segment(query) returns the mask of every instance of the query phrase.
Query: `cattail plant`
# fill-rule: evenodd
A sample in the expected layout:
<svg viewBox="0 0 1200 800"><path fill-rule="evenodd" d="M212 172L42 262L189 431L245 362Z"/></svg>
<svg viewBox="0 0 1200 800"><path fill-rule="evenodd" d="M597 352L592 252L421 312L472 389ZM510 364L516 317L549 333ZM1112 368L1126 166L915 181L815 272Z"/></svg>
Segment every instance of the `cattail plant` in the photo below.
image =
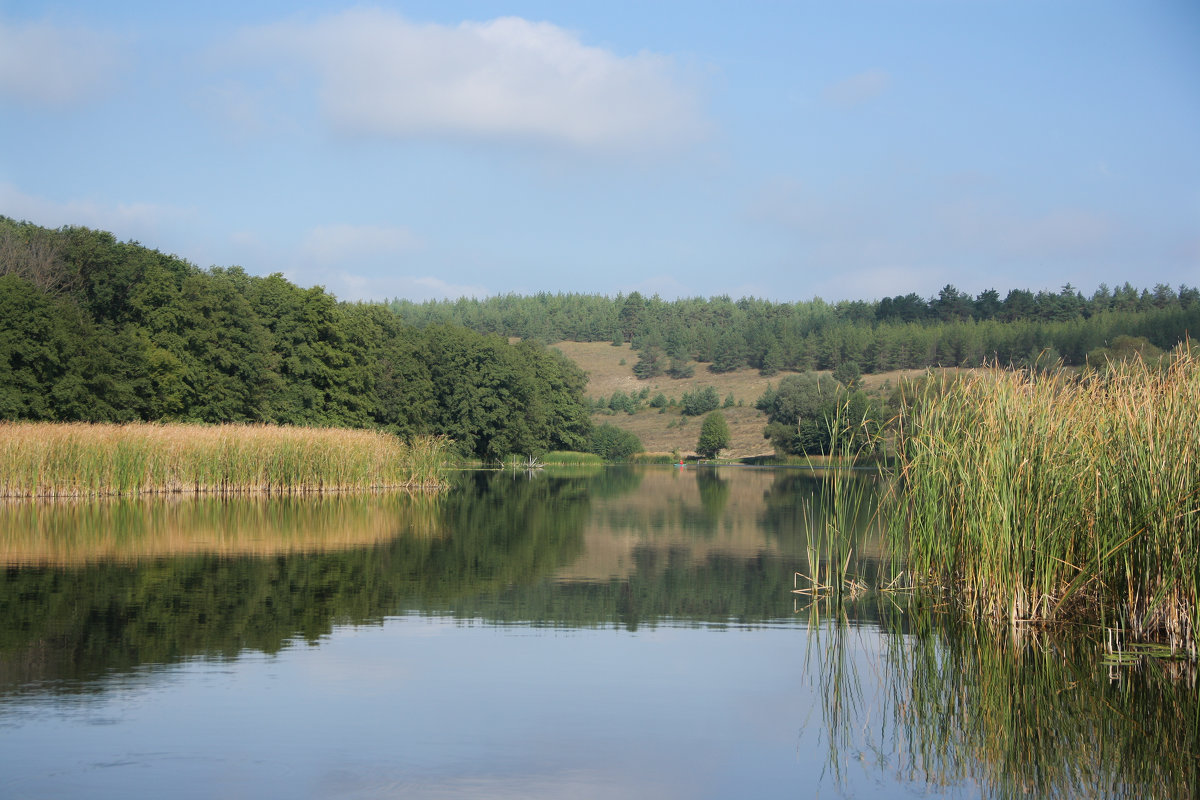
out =
<svg viewBox="0 0 1200 800"><path fill-rule="evenodd" d="M929 381L899 420L895 441L899 488L890 507L889 537L907 568L927 584L948 588L977 614L1017 621L1064 621L1088 616L1137 637L1162 637L1175 647L1196 653L1200 608L1200 360L1184 345L1171 360L1153 363L1131 360L1084 373L988 370L965 377Z"/></svg>

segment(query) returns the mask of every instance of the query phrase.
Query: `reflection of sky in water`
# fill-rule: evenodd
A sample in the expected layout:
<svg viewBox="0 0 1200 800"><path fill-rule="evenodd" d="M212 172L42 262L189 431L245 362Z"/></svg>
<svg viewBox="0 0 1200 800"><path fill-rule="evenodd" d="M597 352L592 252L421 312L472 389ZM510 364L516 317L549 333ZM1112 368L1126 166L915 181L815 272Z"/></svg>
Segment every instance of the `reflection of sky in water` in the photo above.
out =
<svg viewBox="0 0 1200 800"><path fill-rule="evenodd" d="M647 632L490 627L403 616L374 627L340 628L317 646L297 644L272 657L250 652L235 661L196 661L122 676L96 695L11 698L1 706L0 795L119 797L132 793L180 797L735 797L780 791L811 797L827 755L817 742L821 716L815 708L815 684L804 677L805 629L786 626L751 630L663 627Z"/></svg>
<svg viewBox="0 0 1200 800"><path fill-rule="evenodd" d="M723 476L609 470L579 481L470 474L465 486L426 508L349 497L313 504L264 502L187 504L205 526L268 517L280 535L263 541L269 556L198 554L181 506L128 504L169 511L180 532L129 513L138 548L183 545L184 557L105 561L96 555L122 536L26 536L33 544L70 544L61 554L28 550L30 562L57 564L0 572L0 798L89 797L273 798L460 797L980 797L979 780L993 797L1109 795L1121 780L1127 796L1192 797L1197 775L1194 671L1186 664L1125 668L1118 681L1087 640L987 635L896 605L889 595L851 606L846 624L809 626L809 613L794 614L793 567L805 568L814 480L796 471L730 470ZM289 556L302 519L339 523L345 515L381 521L380 530L406 530L370 547L332 546Z"/></svg>

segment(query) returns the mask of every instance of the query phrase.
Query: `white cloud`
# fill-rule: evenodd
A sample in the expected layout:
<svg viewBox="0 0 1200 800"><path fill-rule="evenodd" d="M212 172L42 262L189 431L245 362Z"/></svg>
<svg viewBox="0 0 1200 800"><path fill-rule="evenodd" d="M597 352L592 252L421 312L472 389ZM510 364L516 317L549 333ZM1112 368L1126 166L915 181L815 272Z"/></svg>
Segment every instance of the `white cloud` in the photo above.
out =
<svg viewBox="0 0 1200 800"><path fill-rule="evenodd" d="M625 57L581 42L576 35L551 24L512 17L456 25L416 24L385 10L354 9L311 23L281 23L244 31L235 48L244 54L307 64L317 73L321 111L330 125L342 133L400 138L443 136L547 142L580 148L636 148L667 145L697 138L704 126L693 92L676 80L671 59L648 53Z"/></svg>
<svg viewBox="0 0 1200 800"><path fill-rule="evenodd" d="M176 207L144 202L124 203L99 202L92 200L75 200L59 202L26 193L11 183L0 182L0 212L14 219L25 220L44 227L55 228L63 226L84 226L111 232L120 239L152 240L164 229L192 217L194 212Z"/></svg>
<svg viewBox="0 0 1200 800"><path fill-rule="evenodd" d="M830 85L823 91L823 96L826 101L839 107L848 108L860 105L882 94L890 86L891 80L889 73L874 68L847 78Z"/></svg>
<svg viewBox="0 0 1200 800"><path fill-rule="evenodd" d="M80 28L64 28L41 22L19 24L0 21L0 97L36 106L61 107L87 101L106 90L123 65L119 39L110 35Z"/></svg>
<svg viewBox="0 0 1200 800"><path fill-rule="evenodd" d="M312 229L304 239L301 247L306 259L323 264L336 264L362 258L373 258L398 255L416 248L419 242L409 229L396 226L332 224L318 226Z"/></svg>

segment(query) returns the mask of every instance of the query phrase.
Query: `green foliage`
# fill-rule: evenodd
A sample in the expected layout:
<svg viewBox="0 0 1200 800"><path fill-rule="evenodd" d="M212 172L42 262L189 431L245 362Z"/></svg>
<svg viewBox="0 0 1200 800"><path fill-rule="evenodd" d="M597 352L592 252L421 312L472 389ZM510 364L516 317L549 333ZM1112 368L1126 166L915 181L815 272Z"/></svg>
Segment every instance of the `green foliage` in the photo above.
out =
<svg viewBox="0 0 1200 800"><path fill-rule="evenodd" d="M764 430L764 438L769 439L778 454L820 454L828 451L831 438L830 422L845 390L831 376L807 373L800 375L788 376L781 380L777 388L768 387L755 406L768 415L768 424Z"/></svg>
<svg viewBox="0 0 1200 800"><path fill-rule="evenodd" d="M851 389L857 389L861 382L861 371L857 362L851 361L845 361L838 365L832 372L832 377L846 388Z"/></svg>
<svg viewBox="0 0 1200 800"><path fill-rule="evenodd" d="M598 455L607 461L614 462L621 462L629 460L634 454L643 452L644 448L636 435L607 423L596 427L592 431L589 451Z"/></svg>
<svg viewBox="0 0 1200 800"><path fill-rule="evenodd" d="M638 410L639 404L638 398L632 394L627 394L620 390L615 390L608 400L608 408L615 412L623 412L629 414L634 414Z"/></svg>
<svg viewBox="0 0 1200 800"><path fill-rule="evenodd" d="M649 402L649 407L659 409L665 408L668 404L668 400L664 393L660 392L653 396Z"/></svg>
<svg viewBox="0 0 1200 800"><path fill-rule="evenodd" d="M1079 620L1080 612L1097 611L1135 637L1160 636L1196 655L1200 628L1200 466L1200 360L1185 346L1166 368L1136 360L1112 363L1108 370L1081 378L1067 371L1007 371L976 374L965 379L928 382L896 432L896 456L908 490L894 498L892 531L912 573L942 587L952 587L978 615L1006 620Z"/></svg>
<svg viewBox="0 0 1200 800"><path fill-rule="evenodd" d="M515 345L500 336L444 324L408 325L382 305L340 303L321 288L301 289L278 275L256 278L237 268L202 270L182 260L84 228L48 230L0 217L0 420L262 422L309 426L382 429L409 438L421 434L450 435L463 455L497 461L511 453L530 455L553 449L584 450L591 430L583 398L586 376L562 354L526 341ZM610 335L618 315L596 312L596 335ZM552 315L562 298L538 296Z"/></svg>
<svg viewBox="0 0 1200 800"><path fill-rule="evenodd" d="M730 430L723 414L719 411L713 411L706 416L702 425L696 449L698 454L703 458L715 458L720 451L728 446L731 440Z"/></svg>
<svg viewBox="0 0 1200 800"><path fill-rule="evenodd" d="M693 377L695 369L695 365L691 363L685 358L680 358L672 357L667 373L671 378L678 379L684 379Z"/></svg>
<svg viewBox="0 0 1200 800"><path fill-rule="evenodd" d="M547 466L600 466L604 461L599 455L589 452L567 451L550 451L542 457L541 462Z"/></svg>
<svg viewBox="0 0 1200 800"><path fill-rule="evenodd" d="M658 347L650 346L642 349L639 354L639 359L633 368L634 375L641 380L647 380L663 374L665 370L666 358L665 353Z"/></svg>
<svg viewBox="0 0 1200 800"><path fill-rule="evenodd" d="M1175 289L1159 283L1151 292L1126 285L1112 290L1102 285L1089 299L1069 284L1056 291L1011 290L1003 299L996 289L988 289L973 298L949 284L929 299L913 293L871 301L775 303L749 298L733 301L729 297L691 298L667 302L656 296L538 295L526 298L507 296L478 300L434 301L419 305L398 301L391 304L405 320L417 326L453 321L481 331L552 340L631 342L641 353L652 347L667 353L649 355L648 374L664 368L670 377L691 377L696 361L719 373L750 366L769 376L783 371L832 370L847 362L855 362L863 373L942 366L978 366L984 359L1025 367L1042 351L1053 347L1068 365L1082 366L1088 353L1121 335L1144 336L1155 346L1166 351L1200 327L1200 290L1184 285Z"/></svg>
<svg viewBox="0 0 1200 800"><path fill-rule="evenodd" d="M685 392L682 399L682 411L685 416L698 416L717 409L720 405L720 399L713 385L701 388L697 388L689 392Z"/></svg>
<svg viewBox="0 0 1200 800"><path fill-rule="evenodd" d="M737 404L734 396L731 391L726 397L723 403L722 408L732 408Z"/></svg>
<svg viewBox="0 0 1200 800"><path fill-rule="evenodd" d="M1153 361L1158 359L1163 355L1163 351L1151 344L1147 338L1143 336L1136 337L1123 335L1115 338L1109 346L1097 348L1087 353L1088 364L1095 367L1103 367L1109 362L1117 362L1140 358L1147 361Z"/></svg>

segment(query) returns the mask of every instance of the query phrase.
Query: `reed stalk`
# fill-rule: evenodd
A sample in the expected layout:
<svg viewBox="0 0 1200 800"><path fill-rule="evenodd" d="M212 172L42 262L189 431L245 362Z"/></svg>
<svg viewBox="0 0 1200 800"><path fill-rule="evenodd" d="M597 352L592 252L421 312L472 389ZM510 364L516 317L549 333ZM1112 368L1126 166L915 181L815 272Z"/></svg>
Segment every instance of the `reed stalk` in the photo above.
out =
<svg viewBox="0 0 1200 800"><path fill-rule="evenodd" d="M977 614L1019 622L1094 619L1138 638L1158 637L1195 655L1200 627L1200 360L1184 345L1167 364L1129 361L1086 373L987 370L965 378L929 381L899 421L895 444L901 489L891 505L888 534L902 561L925 585L948 588Z"/></svg>
<svg viewBox="0 0 1200 800"><path fill-rule="evenodd" d="M157 493L299 493L387 488L436 488L442 484L442 473L449 458L449 442L440 437L418 437L409 443L385 433L359 430L298 428L258 425L131 424L127 425L0 422L0 497L87 497Z"/></svg>
<svg viewBox="0 0 1200 800"><path fill-rule="evenodd" d="M806 553L809 571L806 576L796 572L793 593L810 595L814 600L825 599L838 606L845 596L856 597L867 588L856 576L856 537L874 518L876 511L870 507L871 485L863 476L853 471L854 465L874 457L879 443L878 425L868 417L855 417L849 402L841 402L828 422L831 434L828 462L841 467L821 470L820 521L811 503L804 518L807 537ZM808 588L798 587L799 577L806 577ZM809 456L808 466L813 469L817 466Z"/></svg>

